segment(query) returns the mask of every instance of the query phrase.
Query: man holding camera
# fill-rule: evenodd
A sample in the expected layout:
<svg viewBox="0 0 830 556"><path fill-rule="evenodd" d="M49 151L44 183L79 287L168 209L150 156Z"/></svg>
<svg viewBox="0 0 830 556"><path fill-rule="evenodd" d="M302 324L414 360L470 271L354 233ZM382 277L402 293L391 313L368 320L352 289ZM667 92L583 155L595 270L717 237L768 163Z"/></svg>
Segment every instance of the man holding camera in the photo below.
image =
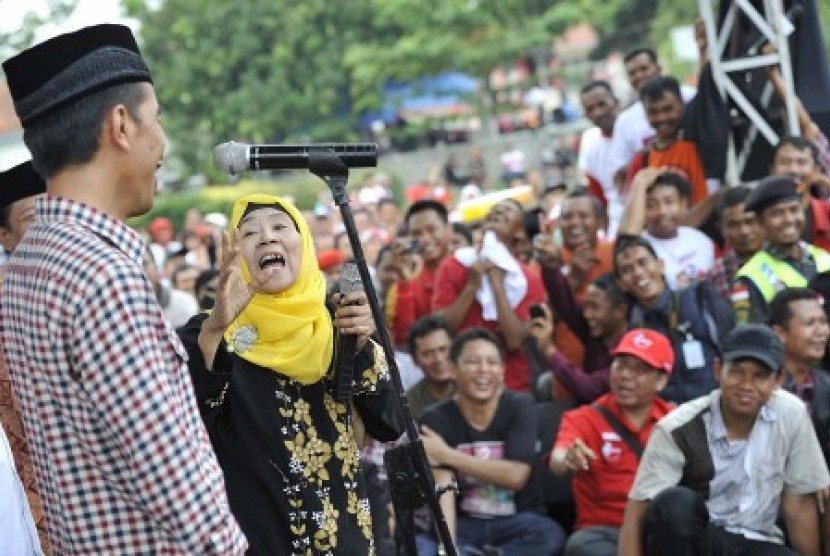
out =
<svg viewBox="0 0 830 556"><path fill-rule="evenodd" d="M409 329L417 320L430 314L431 310L431 300L438 268L447 255L451 229L448 223L448 212L445 206L436 200L428 199L415 202L406 213L405 222L410 241L399 241L393 246L394 264L397 276L397 282L391 286L386 301L386 314L392 333L394 343L399 346L406 345ZM411 254L418 254L422 263L419 268L413 268L411 261Z"/></svg>

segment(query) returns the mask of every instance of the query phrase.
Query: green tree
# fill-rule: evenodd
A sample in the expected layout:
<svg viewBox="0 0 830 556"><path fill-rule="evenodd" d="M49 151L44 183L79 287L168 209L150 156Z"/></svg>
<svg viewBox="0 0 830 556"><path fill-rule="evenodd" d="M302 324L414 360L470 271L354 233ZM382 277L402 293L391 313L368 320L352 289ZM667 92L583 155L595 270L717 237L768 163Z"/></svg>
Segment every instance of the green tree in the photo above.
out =
<svg viewBox="0 0 830 556"><path fill-rule="evenodd" d="M367 31L361 22L368 18L369 0L350 0L347 4L322 0L308 0L298 3L281 0L249 0L233 2L206 0L164 0L157 9L146 8L143 0L125 0L127 12L141 21L142 49L153 71L160 102L165 111L165 127L186 170L212 174L211 149L218 142L233 139L254 142L305 140L348 139L353 128L349 80L350 74L342 64L342 55L349 44L363 40Z"/></svg>
<svg viewBox="0 0 830 556"><path fill-rule="evenodd" d="M294 139L343 140L353 138L357 113L380 107L382 85L390 79L408 79L454 69L485 76L495 65L518 58L541 45L549 44L552 36L584 16L589 1L509 0L351 0L344 2L309 0L299 3L282 0L249 0L242 2L199 0L165 0L155 9L147 8L143 0L123 0L129 14L140 19L144 52L151 65L165 112L165 125L185 170L211 173L211 146L224 140L287 141Z"/></svg>
<svg viewBox="0 0 830 556"><path fill-rule="evenodd" d="M496 66L525 56L538 47L550 44L552 38L571 24L584 19L589 4L587 0L558 1L530 0L374 0L371 20L366 23L375 30L368 41L351 44L346 53L345 63L352 71L353 96L361 110L379 104L380 83L390 80L403 80L453 69L484 77Z"/></svg>
<svg viewBox="0 0 830 556"><path fill-rule="evenodd" d="M45 0L46 7L42 14L30 10L25 14L19 27L12 31L0 33L0 59L4 60L34 44L37 30L44 25L50 23L59 23L71 15L77 5L78 0Z"/></svg>

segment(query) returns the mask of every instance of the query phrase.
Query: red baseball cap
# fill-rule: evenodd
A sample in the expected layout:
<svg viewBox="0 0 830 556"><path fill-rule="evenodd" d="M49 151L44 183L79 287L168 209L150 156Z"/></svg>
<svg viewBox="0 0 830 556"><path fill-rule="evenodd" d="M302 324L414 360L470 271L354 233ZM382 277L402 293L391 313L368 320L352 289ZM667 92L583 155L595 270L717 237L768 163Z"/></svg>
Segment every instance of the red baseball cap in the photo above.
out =
<svg viewBox="0 0 830 556"><path fill-rule="evenodd" d="M323 272L330 269L345 262L345 258L342 252L336 249L331 249L320 252L317 256L318 266Z"/></svg>
<svg viewBox="0 0 830 556"><path fill-rule="evenodd" d="M612 352L612 356L623 355L631 355L640 359L650 366L671 374L675 359L672 345L666 336L656 331L648 329L633 329L625 334L618 345Z"/></svg>

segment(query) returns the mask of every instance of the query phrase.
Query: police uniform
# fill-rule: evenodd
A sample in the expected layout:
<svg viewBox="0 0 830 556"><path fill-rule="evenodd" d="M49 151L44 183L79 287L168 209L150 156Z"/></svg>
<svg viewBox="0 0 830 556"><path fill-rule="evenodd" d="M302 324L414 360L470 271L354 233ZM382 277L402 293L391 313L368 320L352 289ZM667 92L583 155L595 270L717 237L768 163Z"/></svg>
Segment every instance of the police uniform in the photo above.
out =
<svg viewBox="0 0 830 556"><path fill-rule="evenodd" d="M799 243L800 255L797 259L789 256L783 246L768 243L765 248L758 252L743 265L737 273L731 296L733 307L738 322L763 322L767 315L768 305L777 292L789 287L807 287L810 281L819 274L830 271L830 253L803 241ZM794 179L788 176L772 176L761 181L746 200L745 209L760 214L766 209L782 202L801 199Z"/></svg>

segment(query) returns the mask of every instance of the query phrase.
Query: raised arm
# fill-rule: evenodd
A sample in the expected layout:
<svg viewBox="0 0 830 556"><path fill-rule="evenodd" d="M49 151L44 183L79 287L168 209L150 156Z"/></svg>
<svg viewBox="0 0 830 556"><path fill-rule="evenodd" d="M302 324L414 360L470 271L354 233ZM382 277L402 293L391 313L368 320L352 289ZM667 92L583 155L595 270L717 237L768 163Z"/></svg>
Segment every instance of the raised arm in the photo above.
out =
<svg viewBox="0 0 830 556"><path fill-rule="evenodd" d="M469 312L475 300L476 292L480 288L485 266L484 261L478 261L468 268L466 274L466 281L462 283L457 283L452 280L451 273L451 266L461 265L456 261L449 261L440 267L436 282L432 306L433 311L441 315L453 329L457 330Z"/></svg>
<svg viewBox="0 0 830 556"><path fill-rule="evenodd" d="M646 191L652 185L663 170L659 168L653 168L647 167L639 171L634 177L628 202L624 211L620 226L618 231L618 235L639 235L643 230L645 226L646 200Z"/></svg>

